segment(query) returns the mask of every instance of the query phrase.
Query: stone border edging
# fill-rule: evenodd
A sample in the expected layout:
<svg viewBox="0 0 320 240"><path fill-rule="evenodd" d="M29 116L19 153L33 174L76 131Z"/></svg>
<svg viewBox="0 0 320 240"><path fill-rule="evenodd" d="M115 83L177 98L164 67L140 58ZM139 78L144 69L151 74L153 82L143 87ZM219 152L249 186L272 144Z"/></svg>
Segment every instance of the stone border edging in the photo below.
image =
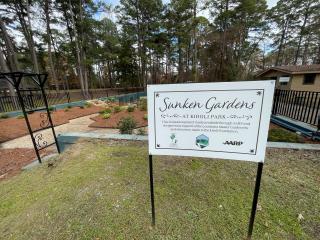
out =
<svg viewBox="0 0 320 240"><path fill-rule="evenodd" d="M71 132L63 134L62 134L57 137L62 137L66 139L69 137L74 139L81 138L88 138L107 139L128 140L148 141L148 136L136 135L114 134L101 134L92 132L88 133L78 132ZM309 150L313 150L320 151L320 144L305 144L299 143L277 142L268 142L267 144L267 148L279 148L288 149ZM70 144L72 144L71 141Z"/></svg>

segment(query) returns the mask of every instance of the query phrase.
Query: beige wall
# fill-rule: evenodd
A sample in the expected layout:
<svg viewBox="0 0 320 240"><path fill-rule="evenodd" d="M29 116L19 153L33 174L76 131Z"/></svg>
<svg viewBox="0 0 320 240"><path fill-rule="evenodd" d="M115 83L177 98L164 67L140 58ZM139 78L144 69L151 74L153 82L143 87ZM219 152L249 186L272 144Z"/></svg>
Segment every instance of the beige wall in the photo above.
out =
<svg viewBox="0 0 320 240"><path fill-rule="evenodd" d="M313 91L320 92L320 73L317 74L316 77L314 84L310 85L304 85L303 82L304 78L304 74L299 74L291 75L286 73L273 70L269 71L265 74L259 77L258 79L270 79L273 77L277 77L276 88L284 90L288 90L307 91ZM287 85L280 85L279 81L279 77L287 75L291 76L291 78Z"/></svg>
<svg viewBox="0 0 320 240"><path fill-rule="evenodd" d="M291 86L291 90L308 91L313 91L320 92L320 74L317 74L315 80L314 84L310 85L303 85L304 75L294 75L293 82L292 80Z"/></svg>

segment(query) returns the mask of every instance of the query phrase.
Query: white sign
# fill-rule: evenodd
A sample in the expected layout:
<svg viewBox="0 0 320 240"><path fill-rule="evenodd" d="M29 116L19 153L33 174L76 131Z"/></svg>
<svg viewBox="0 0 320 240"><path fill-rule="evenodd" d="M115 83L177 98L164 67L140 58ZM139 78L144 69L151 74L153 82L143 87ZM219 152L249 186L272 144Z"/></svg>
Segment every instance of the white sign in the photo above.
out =
<svg viewBox="0 0 320 240"><path fill-rule="evenodd" d="M148 85L147 91L148 99L149 154L153 155L168 155L191 156L240 160L259 162L264 161L272 104L275 82L274 80L271 81L257 81L239 82L176 84L162 85Z"/></svg>

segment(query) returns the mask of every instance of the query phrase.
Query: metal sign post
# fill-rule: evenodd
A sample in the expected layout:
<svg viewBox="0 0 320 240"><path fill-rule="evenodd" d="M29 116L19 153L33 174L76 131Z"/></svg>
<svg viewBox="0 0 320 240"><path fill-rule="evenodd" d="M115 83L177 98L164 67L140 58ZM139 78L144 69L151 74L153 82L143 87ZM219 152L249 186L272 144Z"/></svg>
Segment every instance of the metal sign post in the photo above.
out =
<svg viewBox="0 0 320 240"><path fill-rule="evenodd" d="M259 163L258 164L256 179L254 193L253 198L251 212L247 236L247 240L251 240L254 224L255 217L257 208L259 194L261 181L263 166L263 162ZM153 172L153 160L152 155L149 155L149 167L150 187L150 195L151 205L152 223L153 228L155 225L155 214L154 193Z"/></svg>
<svg viewBox="0 0 320 240"><path fill-rule="evenodd" d="M248 230L247 239L250 240L252 235L254 223L256 212L258 202L258 198L259 194L261 180L263 167L263 163L261 162L259 162L257 171L256 180L255 186L253 199L251 213L250 217L249 226Z"/></svg>
<svg viewBox="0 0 320 240"><path fill-rule="evenodd" d="M150 183L150 191L151 205L152 221L152 226L155 226L155 212L154 195L153 178L153 162L152 155L149 155L149 167Z"/></svg>

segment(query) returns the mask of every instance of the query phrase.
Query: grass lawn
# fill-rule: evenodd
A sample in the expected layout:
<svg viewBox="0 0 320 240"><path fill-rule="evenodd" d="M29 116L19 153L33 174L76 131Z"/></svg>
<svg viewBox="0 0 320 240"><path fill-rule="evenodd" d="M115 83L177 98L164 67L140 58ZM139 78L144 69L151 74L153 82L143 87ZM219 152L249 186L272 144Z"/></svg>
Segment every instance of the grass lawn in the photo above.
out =
<svg viewBox="0 0 320 240"><path fill-rule="evenodd" d="M304 138L293 132L287 130L283 128L273 128L269 130L268 139L268 141L277 142L288 142L299 143L303 143L305 142Z"/></svg>
<svg viewBox="0 0 320 240"><path fill-rule="evenodd" d="M156 156L154 161L156 219L157 223L154 229L150 228L151 219L149 195L149 186L147 152L146 142L127 142L83 140L52 161L53 166L46 164L23 173L8 180L0 182L0 239L145 239L245 239L249 218L257 164L247 162L212 160L198 158L166 157ZM262 180L260 199L253 236L253 239L320 239L320 152L311 152L273 149L268 152ZM299 213L304 219L298 220Z"/></svg>

